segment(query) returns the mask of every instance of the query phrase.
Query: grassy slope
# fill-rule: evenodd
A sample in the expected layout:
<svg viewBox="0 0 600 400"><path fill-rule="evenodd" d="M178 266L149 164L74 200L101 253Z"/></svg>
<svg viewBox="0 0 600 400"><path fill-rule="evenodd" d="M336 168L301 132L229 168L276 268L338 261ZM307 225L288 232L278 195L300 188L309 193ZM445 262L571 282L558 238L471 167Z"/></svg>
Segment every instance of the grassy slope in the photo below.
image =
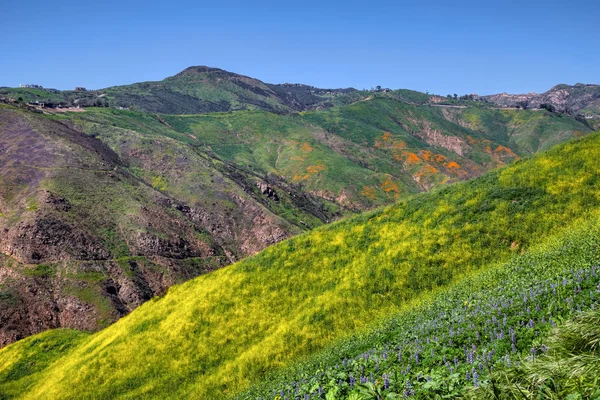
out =
<svg viewBox="0 0 600 400"><path fill-rule="evenodd" d="M336 339L360 330L369 324L398 310L418 303L429 289L447 285L474 271L505 260L569 226L597 216L600 203L600 167L596 161L600 154L600 136L596 134L467 183L458 184L430 194L416 196L390 208L352 218L281 243L235 265L172 288L164 298L150 301L112 326L86 339L42 372L20 378L19 391L15 382L5 381L3 391L11 387L20 398L111 398L118 394L132 396L213 398L237 392L275 368L322 348ZM9 356L26 341L8 347L0 352L0 364L4 370L15 362Z"/></svg>
<svg viewBox="0 0 600 400"><path fill-rule="evenodd" d="M567 140L580 132L590 131L584 125L568 117L560 118L533 111L517 111L507 116L496 110L470 108L450 115L440 108L416 106L387 98L378 97L373 100L355 103L351 105L296 115L281 116L260 112L244 112L195 116L164 116L165 120L176 130L192 135L221 158L264 174L269 173L284 177L287 181L301 185L304 189L338 201L354 209L366 209L391 202L401 196L478 175L489 169L512 161L520 156L531 154L539 149L519 145L519 137L554 143ZM463 157L448 148L431 145L430 139L419 137L425 131L441 133L445 137L457 137L463 150ZM485 123L468 123L468 117L473 120L480 115ZM537 125L528 121L538 121Z"/></svg>
<svg viewBox="0 0 600 400"><path fill-rule="evenodd" d="M585 366L591 359L579 357L591 349L578 340L579 347L570 345L575 352L568 368L555 364L553 357L543 357L531 369L528 360L562 344L547 338L553 328L585 311L600 305L600 293L597 289L600 279L600 253L600 226L597 219L587 224L578 225L534 248L514 257L507 263L487 269L435 294L430 301L394 316L366 334L349 338L291 367L279 371L237 397L241 399L254 399L311 398L367 400L400 397L411 389L416 399L460 398L475 393L469 398L482 398L482 391L473 391L474 386L484 387L488 399L496 398L492 392L491 382L505 394L502 398L520 399L519 390L530 393L530 398L545 398L552 390L552 378L559 378L561 395L552 398L563 398L580 384L588 389L595 388L593 364ZM598 339L592 328L580 327L590 343ZM508 380L503 370L526 358L525 366L510 370ZM498 371L491 378L487 367ZM593 327L594 318L586 324ZM514 382L519 382L521 388L514 387ZM560 356L567 359L564 349ZM477 371L476 382L472 371ZM539 397L531 396L538 391Z"/></svg>
<svg viewBox="0 0 600 400"><path fill-rule="evenodd" d="M263 179L266 172L259 168L250 168L243 162L231 163L231 160L216 158L210 148L210 142L201 141L187 133L175 130L159 122L156 116L145 113L98 108L85 113L69 115L69 119L82 131L97 137L114 149L121 157L127 160L131 171L149 184L160 183L161 191L187 204L217 214L230 207L231 195L242 197L252 195L274 213L301 229L311 228L333 219L341 211L338 206L326 200L313 198L309 205L302 205L294 202L292 197L297 194L278 190L279 201L270 201L259 193L254 183ZM247 187L238 187L233 184L231 173L232 169L237 175L244 174ZM268 117L274 114L264 113L265 117L260 120L264 124L270 123Z"/></svg>

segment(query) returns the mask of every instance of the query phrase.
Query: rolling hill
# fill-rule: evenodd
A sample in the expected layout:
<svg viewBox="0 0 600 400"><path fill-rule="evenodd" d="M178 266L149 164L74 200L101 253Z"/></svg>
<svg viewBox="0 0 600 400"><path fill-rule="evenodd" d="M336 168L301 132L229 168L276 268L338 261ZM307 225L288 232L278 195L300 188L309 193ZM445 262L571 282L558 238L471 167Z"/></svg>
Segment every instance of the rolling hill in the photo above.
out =
<svg viewBox="0 0 600 400"><path fill-rule="evenodd" d="M498 110L476 104L461 109L429 106L426 94L403 90L371 93L368 99L326 109L280 114L257 109L196 115L172 115L106 108L87 108L82 112L55 112L51 109L26 110L0 105L0 242L4 256L0 264L0 346L49 328L65 327L96 330L106 326L155 295L160 295L171 285L237 261L283 239L348 215L393 203L412 194L476 177L492 169L591 131L588 126L566 115L536 110ZM189 90L196 90L191 80L212 74L214 84L224 72L192 68L173 78ZM317 101L306 97L311 89L301 85L283 85L306 104ZM138 93L133 88L122 93ZM201 84L208 91L212 84Z"/></svg>
<svg viewBox="0 0 600 400"><path fill-rule="evenodd" d="M584 252L580 242L570 245L560 238L578 227L596 227L600 209L600 169L598 165L600 134L593 134L469 181L400 200L396 205L321 227L278 244L233 265L172 287L164 297L153 299L109 327L93 335L67 330L50 331L21 341L0 350L0 391L8 398L108 398L120 397L173 398L218 398L236 394L276 370L393 315L400 315L461 283L512 259L526 270L541 245L558 243L540 271L559 271L580 253L582 267L595 260L585 258L598 246L595 238ZM501 279L479 282L484 292ZM555 261L565 257L559 269Z"/></svg>
<svg viewBox="0 0 600 400"><path fill-rule="evenodd" d="M43 101L47 103L61 103L70 105L91 106L132 107L145 112L173 114L193 114L215 112L226 112L238 110L261 110L279 113L286 113L332 106L339 103L345 104L367 96L363 93L351 88L345 89L321 89L306 85L286 84L266 84L256 79L215 68L203 66L196 66L188 68L173 76L160 81L136 83L129 85L111 87L99 90L83 91L59 91L51 89L47 90L36 88L0 88L0 95L17 99L21 97L25 102Z"/></svg>

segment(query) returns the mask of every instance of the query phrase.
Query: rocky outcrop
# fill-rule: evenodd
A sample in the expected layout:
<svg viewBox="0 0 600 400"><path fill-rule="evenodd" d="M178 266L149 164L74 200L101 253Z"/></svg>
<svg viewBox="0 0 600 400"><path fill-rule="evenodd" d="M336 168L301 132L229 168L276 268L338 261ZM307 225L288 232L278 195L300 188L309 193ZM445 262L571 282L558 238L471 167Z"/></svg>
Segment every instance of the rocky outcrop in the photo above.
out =
<svg viewBox="0 0 600 400"><path fill-rule="evenodd" d="M257 182L256 185L263 195L266 195L267 197L276 201L279 201L279 198L275 190L266 183L264 182Z"/></svg>
<svg viewBox="0 0 600 400"><path fill-rule="evenodd" d="M23 263L39 263L55 261L72 258L80 260L89 260L108 259L111 255L103 246L101 242L84 231L60 219L50 215L37 215L33 221L22 221L11 227L4 229L3 239L0 245L0 251L14 258Z"/></svg>
<svg viewBox="0 0 600 400"><path fill-rule="evenodd" d="M18 264L6 258L0 258L0 301L2 305L0 312L0 348L24 337L49 329L63 327L92 331L103 327L131 311L152 297L163 294L171 285L198 273L191 274L181 273L185 268L184 264L160 259L132 258L118 262L110 261L61 262L42 266Z"/></svg>
<svg viewBox="0 0 600 400"><path fill-rule="evenodd" d="M482 99L502 107L522 107L534 109L538 109L544 104L552 105L557 112L566 112L572 114L583 114L590 117L596 116L600 116L600 85L588 84L579 84L573 85L558 85L543 93L539 94L534 93L522 94L509 94L505 93L493 95L482 96Z"/></svg>
<svg viewBox="0 0 600 400"><path fill-rule="evenodd" d="M405 127L412 135L421 139L430 145L440 147L452 151L462 157L468 145L464 140L456 136L450 136L444 135L440 129L435 129L431 121L425 120L418 120L410 117L409 120L418 129L411 129L411 127Z"/></svg>

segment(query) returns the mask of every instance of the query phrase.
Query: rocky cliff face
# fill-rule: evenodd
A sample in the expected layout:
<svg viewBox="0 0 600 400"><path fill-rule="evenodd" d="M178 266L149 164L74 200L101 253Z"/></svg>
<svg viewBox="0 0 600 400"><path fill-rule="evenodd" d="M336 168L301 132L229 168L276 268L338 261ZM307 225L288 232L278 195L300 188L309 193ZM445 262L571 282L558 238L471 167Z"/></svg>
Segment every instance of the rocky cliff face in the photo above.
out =
<svg viewBox="0 0 600 400"><path fill-rule="evenodd" d="M522 94L509 94L505 93L486 96L482 96L483 99L501 106L509 107L524 106L528 108L539 108L543 104L548 104L553 106L558 112L567 112L573 114L581 114L590 117L600 117L600 85L588 84L577 84L572 86L562 84L554 87L544 93L538 94L534 93Z"/></svg>

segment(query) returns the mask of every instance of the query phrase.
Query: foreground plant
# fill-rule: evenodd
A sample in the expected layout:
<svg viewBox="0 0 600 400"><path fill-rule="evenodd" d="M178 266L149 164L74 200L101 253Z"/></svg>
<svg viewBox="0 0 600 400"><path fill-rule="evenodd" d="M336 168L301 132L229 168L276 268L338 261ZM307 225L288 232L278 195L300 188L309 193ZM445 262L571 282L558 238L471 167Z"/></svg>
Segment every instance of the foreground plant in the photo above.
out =
<svg viewBox="0 0 600 400"><path fill-rule="evenodd" d="M595 309L579 315L556 329L546 342L548 351L538 356L528 356L511 367L500 368L492 373L489 384L468 393L468 397L474 399L519 399L523 398L532 399L600 399L600 309Z"/></svg>

